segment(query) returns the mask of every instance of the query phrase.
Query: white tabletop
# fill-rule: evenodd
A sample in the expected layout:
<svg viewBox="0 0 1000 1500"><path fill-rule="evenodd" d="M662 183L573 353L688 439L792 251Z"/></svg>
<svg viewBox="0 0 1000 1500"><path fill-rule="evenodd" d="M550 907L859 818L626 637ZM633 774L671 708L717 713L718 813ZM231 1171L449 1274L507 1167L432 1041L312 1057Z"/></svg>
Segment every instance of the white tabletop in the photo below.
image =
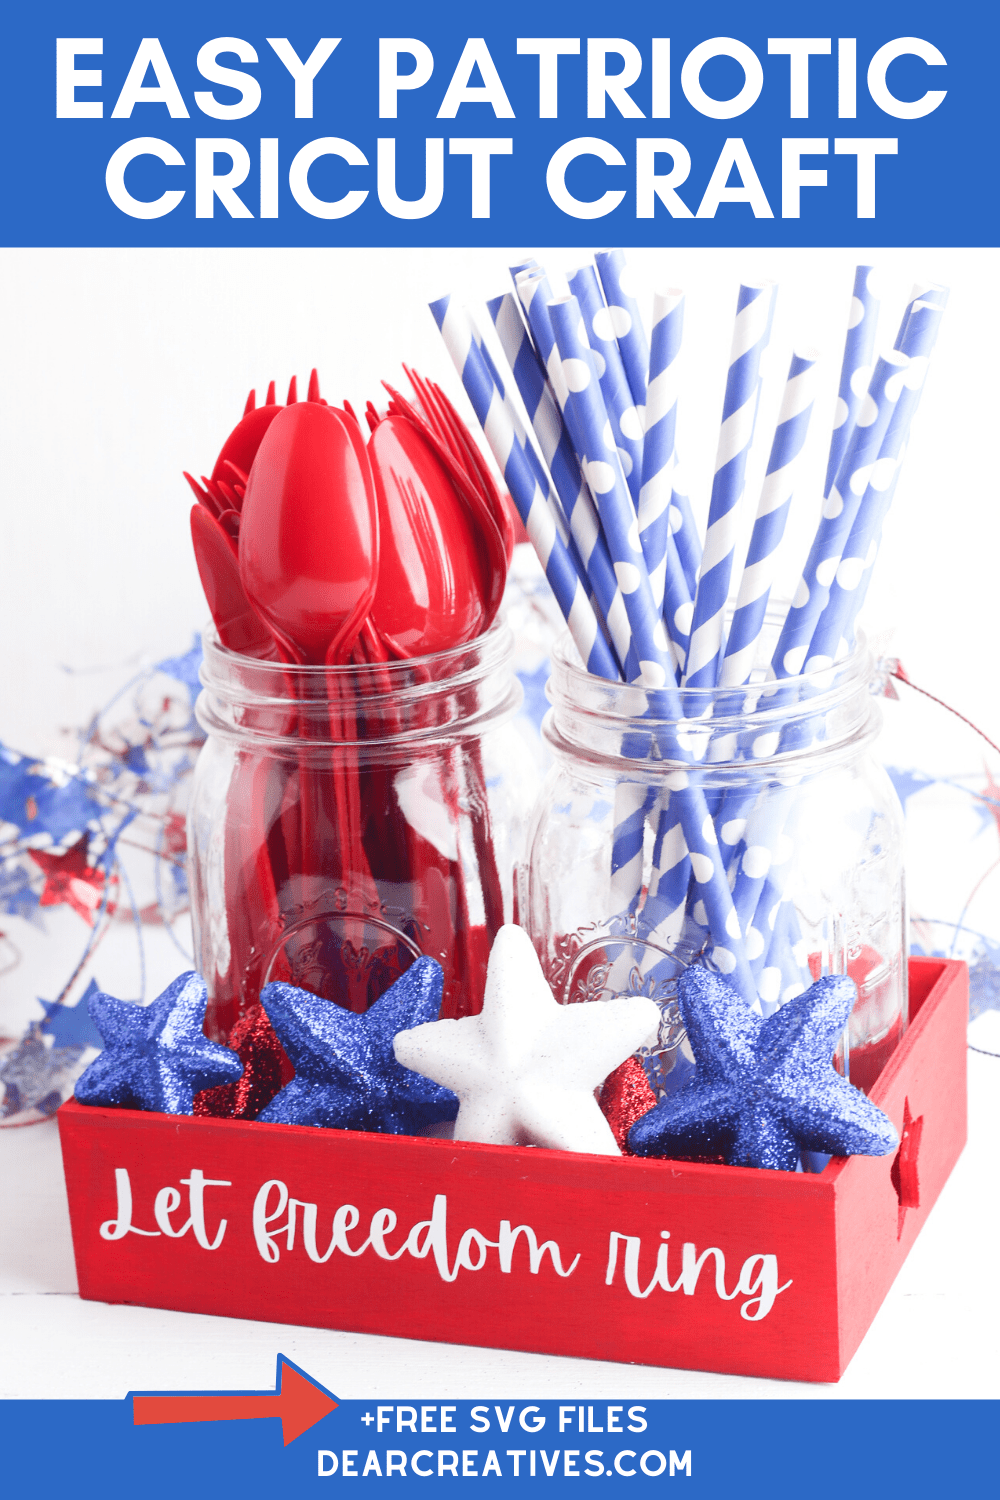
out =
<svg viewBox="0 0 1000 1500"><path fill-rule="evenodd" d="M56 1123L0 1131L0 1174L5 1204L0 1220L0 1285L4 1357L0 1365L0 1398L122 1398L131 1390L186 1389L273 1389L276 1354L280 1351L344 1399L394 1399L422 1392L437 1398L869 1398L967 1398L1000 1396L1000 1303L994 1294L991 1270L1000 1233L1000 1058L969 1051L969 1143L850 1367L837 1385L813 1385L444 1345L83 1301L78 1296ZM969 1028L972 1045L1000 1054L1000 1012L988 1011Z"/></svg>

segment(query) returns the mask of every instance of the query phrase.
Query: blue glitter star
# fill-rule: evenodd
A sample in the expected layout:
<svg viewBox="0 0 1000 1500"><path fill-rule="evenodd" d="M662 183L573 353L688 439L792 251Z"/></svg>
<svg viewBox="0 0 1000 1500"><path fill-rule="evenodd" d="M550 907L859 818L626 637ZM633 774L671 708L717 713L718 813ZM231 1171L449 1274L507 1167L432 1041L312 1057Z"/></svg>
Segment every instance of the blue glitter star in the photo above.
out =
<svg viewBox="0 0 1000 1500"><path fill-rule="evenodd" d="M260 1000L295 1070L296 1077L282 1089L258 1116L259 1121L411 1135L426 1126L457 1117L458 1101L452 1092L399 1065L393 1053L393 1038L399 1032L439 1018L443 979L441 967L431 958L419 958L366 1013L358 1014L286 983L271 983L262 990Z"/></svg>
<svg viewBox="0 0 1000 1500"><path fill-rule="evenodd" d="M835 1071L830 1060L855 999L854 982L844 976L821 977L806 992L791 1000L765 1021L750 1011L735 989L722 977L699 966L686 969L677 986L680 1008L698 1068L691 1083L661 1102L633 1125L627 1141L635 1154L683 1158L720 1156L730 1165L795 1171L801 1149L841 1156L855 1154L884 1155L898 1147L898 1136L888 1117Z"/></svg>
<svg viewBox="0 0 1000 1500"><path fill-rule="evenodd" d="M75 1087L76 1099L83 1104L191 1115L194 1094L206 1088L238 1080L244 1068L234 1052L207 1039L202 1031L207 999L206 984L199 974L190 972L177 977L148 1008L98 992L89 999L89 1012L105 1042L106 1049L82 1074Z"/></svg>

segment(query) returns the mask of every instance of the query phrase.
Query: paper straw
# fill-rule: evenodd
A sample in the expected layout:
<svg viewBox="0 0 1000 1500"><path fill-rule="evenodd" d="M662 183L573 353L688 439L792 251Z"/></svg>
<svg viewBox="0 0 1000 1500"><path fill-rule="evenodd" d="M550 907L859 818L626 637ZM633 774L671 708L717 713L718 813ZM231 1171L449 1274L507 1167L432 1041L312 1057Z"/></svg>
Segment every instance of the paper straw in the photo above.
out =
<svg viewBox="0 0 1000 1500"><path fill-rule="evenodd" d="M568 429L577 487L574 494L572 477L567 478L567 492L560 491L572 533L587 571L598 607L606 623L613 646L626 678L635 674L626 670L626 663L636 661L630 623L623 594L613 566L608 541L602 533L600 519L590 488L583 479L577 457L583 453L583 435L574 425L574 412L565 408L561 359L555 341L548 305L550 294L547 280L541 272L529 272L517 278L518 295L529 321L536 348L559 398L559 405Z"/></svg>
<svg viewBox="0 0 1000 1500"><path fill-rule="evenodd" d="M655 789L642 783L623 780L617 783L615 790L615 819L612 846L610 889L611 893L611 911L615 915L635 910L641 897L646 816L656 800Z"/></svg>
<svg viewBox="0 0 1000 1500"><path fill-rule="evenodd" d="M577 459L540 359L523 320L519 301L509 294L491 300L487 305L526 409L554 476L559 475L571 509L576 505L583 482ZM614 914L634 912L642 894L643 857L646 813L655 795L643 785L623 780L616 785L609 900Z"/></svg>
<svg viewBox="0 0 1000 1500"><path fill-rule="evenodd" d="M814 629L805 670L817 670L830 664L853 639L855 621L866 594L878 548L882 525L893 500L907 444L910 426L921 397L929 361L943 313L943 307L917 302L911 311L902 338L902 352L911 358L905 373L905 383L895 407L830 588L827 603Z"/></svg>
<svg viewBox="0 0 1000 1500"><path fill-rule="evenodd" d="M948 298L948 289L939 283L914 283L902 316L894 346L895 348L906 352L904 341L907 327L911 314L918 303L943 309L946 305Z"/></svg>
<svg viewBox="0 0 1000 1500"><path fill-rule="evenodd" d="M672 670L666 633L654 602L644 564L635 512L628 492L578 302L573 296L551 302L548 309L561 363L560 380L564 387L555 389L577 443L582 471L595 501L625 605L637 657L635 674L629 680L651 688L662 688Z"/></svg>
<svg viewBox="0 0 1000 1500"><path fill-rule="evenodd" d="M487 306L540 448L542 457L578 546L585 568L599 537L599 519L581 475L577 458L543 365L523 316L518 298L508 293L489 301Z"/></svg>
<svg viewBox="0 0 1000 1500"><path fill-rule="evenodd" d="M634 297L631 273L621 249L596 253L595 262L634 402L641 415L645 406L649 360L649 349L638 305Z"/></svg>
<svg viewBox="0 0 1000 1500"><path fill-rule="evenodd" d="M553 498L545 494L525 452L526 438L507 405L504 391L491 373L475 339L469 320L448 295L431 304L431 309L477 417L483 429L577 647L588 670L601 677L615 679L620 674L555 522Z"/></svg>
<svg viewBox="0 0 1000 1500"><path fill-rule="evenodd" d="M685 671L685 686L715 687L722 655L724 613L729 589L737 531L738 507L744 489L746 464L752 439L758 402L760 359L769 337L775 289L773 283L740 286L726 386L704 552L695 597L690 643Z"/></svg>
<svg viewBox="0 0 1000 1500"><path fill-rule="evenodd" d="M644 529L643 514L647 516L646 526L663 527L668 533L684 583L683 590L664 586L664 597L672 614L686 601L693 601L701 553L701 543L688 496L682 492L676 441L679 364L684 312L683 293L673 290L654 294L643 452L643 472L639 506L641 535ZM686 642L690 632L690 610L678 621L665 617L673 640L675 626ZM652 553L668 555L667 541L654 543ZM672 578L676 576L673 563L667 566ZM651 573L655 598L658 587Z"/></svg>
<svg viewBox="0 0 1000 1500"><path fill-rule="evenodd" d="M679 355L683 330L684 298L680 290L655 294L653 316L641 487L638 505L639 531L655 603L663 612L669 636L677 645L679 636L683 638L685 656L691 621L685 613L678 624L675 611L692 602L692 591L685 576L677 545L677 533L684 530L686 519L678 509L679 528L672 528L673 479L676 462L676 431Z"/></svg>
<svg viewBox="0 0 1000 1500"><path fill-rule="evenodd" d="M823 506L820 522L797 590L779 636L772 659L774 674L780 678L796 675L802 670L815 626L825 606L847 540L903 384L908 357L894 349L877 361L865 401L861 406L835 482Z"/></svg>
<svg viewBox="0 0 1000 1500"><path fill-rule="evenodd" d="M807 435L814 400L816 351L793 352L747 555L719 679L720 686L736 686L750 681L775 571L777 551L783 537L792 498L798 461Z"/></svg>
<svg viewBox="0 0 1000 1500"><path fill-rule="evenodd" d="M587 331L587 336L597 370L602 394L610 418L619 456L633 503L637 506L642 478L643 451L643 415L635 406L614 330L612 311L605 303L595 268L588 265L579 269L568 278L569 290L579 303Z"/></svg>
<svg viewBox="0 0 1000 1500"><path fill-rule="evenodd" d="M685 925L687 900L692 871L688 849L683 830L679 795L669 795L660 806L649 887L641 918L641 933L657 940L658 946L670 948L680 937Z"/></svg>
<svg viewBox="0 0 1000 1500"><path fill-rule="evenodd" d="M869 284L874 267L863 265L856 268L835 416L823 494L827 498L834 483L855 423L858 411L866 393L871 372L872 358L880 305Z"/></svg>
<svg viewBox="0 0 1000 1500"><path fill-rule="evenodd" d="M550 365L557 380L556 390L598 507L629 612L638 670L630 680L661 690L669 718L682 719L683 707L669 669L666 634L655 610L638 540L638 526L617 457L588 344L581 337L582 316L574 297L551 302L547 309L560 360ZM678 821L699 898L703 904L712 941L711 958L731 978L750 1005L756 1004L756 993L740 937L711 816L702 790L690 781L686 770L680 767L673 773ZM659 750L691 766L695 759L692 752L676 742Z"/></svg>

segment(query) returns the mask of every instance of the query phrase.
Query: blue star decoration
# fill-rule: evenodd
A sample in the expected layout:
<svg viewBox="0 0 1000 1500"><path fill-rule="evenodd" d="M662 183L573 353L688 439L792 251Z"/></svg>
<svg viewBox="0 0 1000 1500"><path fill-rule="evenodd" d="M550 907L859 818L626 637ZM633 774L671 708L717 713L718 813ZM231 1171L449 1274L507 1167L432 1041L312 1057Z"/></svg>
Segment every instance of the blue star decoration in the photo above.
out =
<svg viewBox="0 0 1000 1500"><path fill-rule="evenodd" d="M207 1000L206 982L195 972L179 975L149 1007L97 993L89 999L89 1013L103 1039L106 1050L83 1072L75 1087L75 1097L81 1104L191 1115L194 1094L206 1088L238 1080L244 1068L234 1051L208 1040L202 1032Z"/></svg>
<svg viewBox="0 0 1000 1500"><path fill-rule="evenodd" d="M39 997L38 1002L46 1012L46 1018L39 1025L44 1034L52 1036L55 1047L78 1047L82 1051L89 1047L103 1051L104 1041L91 1016L89 1008L90 1001L100 993L96 980L92 978L84 993L75 1005L69 1006L59 1001L49 1002Z"/></svg>
<svg viewBox="0 0 1000 1500"><path fill-rule="evenodd" d="M327 1000L285 983L271 983L261 991L261 1003L295 1070L295 1076L260 1113L258 1121L412 1135L427 1126L457 1117L458 1098L449 1090L401 1066L394 1057L393 1039L397 1033L439 1018L443 979L441 967L431 958L419 958L364 1014L350 1012Z"/></svg>
<svg viewBox="0 0 1000 1500"><path fill-rule="evenodd" d="M855 986L847 976L824 976L766 1020L752 1013L735 989L721 976L700 966L686 969L678 984L679 1005L698 1069L688 1085L662 1101L633 1125L627 1141L634 1154L686 1158L720 1158L730 1165L795 1171L801 1149L845 1157L852 1154L886 1155L900 1144L889 1118L832 1068L833 1051L855 1001Z"/></svg>

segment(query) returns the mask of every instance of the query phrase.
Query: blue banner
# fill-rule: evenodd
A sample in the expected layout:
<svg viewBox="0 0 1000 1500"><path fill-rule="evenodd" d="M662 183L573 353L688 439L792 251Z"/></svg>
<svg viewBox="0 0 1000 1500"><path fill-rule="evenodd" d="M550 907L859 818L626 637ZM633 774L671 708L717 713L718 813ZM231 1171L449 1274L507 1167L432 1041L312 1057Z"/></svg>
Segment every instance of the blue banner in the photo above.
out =
<svg viewBox="0 0 1000 1500"><path fill-rule="evenodd" d="M5 207L3 242L10 245L149 246L476 246L527 243L711 246L977 246L997 244L997 208L982 168L993 129L998 13L978 4L826 2L808 8L776 0L762 8L725 2L676 10L642 0L619 13L593 1L532 6L530 13L444 4L419 9L390 0L374 9L314 3L125 4L85 2L27 8L7 21L4 73Z"/></svg>
<svg viewBox="0 0 1000 1500"><path fill-rule="evenodd" d="M479 1480L487 1494L579 1492L578 1480L603 1477L631 1493L663 1493L663 1488L708 1500L768 1500L805 1491L814 1500L837 1500L857 1484L867 1492L907 1497L984 1493L987 1482L987 1432L996 1411L990 1403L844 1402L818 1407L798 1401L646 1401L617 1398L587 1403L517 1400L441 1401L424 1392L404 1401L347 1401L285 1445L277 1417L133 1425L133 1400L7 1403L2 1412L5 1483L11 1495L37 1490L40 1463L76 1497L137 1493L149 1500L174 1500L191 1493L225 1496L339 1494L349 1479L368 1482L350 1489L416 1487L419 1493L442 1494L458 1479L465 1494Z"/></svg>

